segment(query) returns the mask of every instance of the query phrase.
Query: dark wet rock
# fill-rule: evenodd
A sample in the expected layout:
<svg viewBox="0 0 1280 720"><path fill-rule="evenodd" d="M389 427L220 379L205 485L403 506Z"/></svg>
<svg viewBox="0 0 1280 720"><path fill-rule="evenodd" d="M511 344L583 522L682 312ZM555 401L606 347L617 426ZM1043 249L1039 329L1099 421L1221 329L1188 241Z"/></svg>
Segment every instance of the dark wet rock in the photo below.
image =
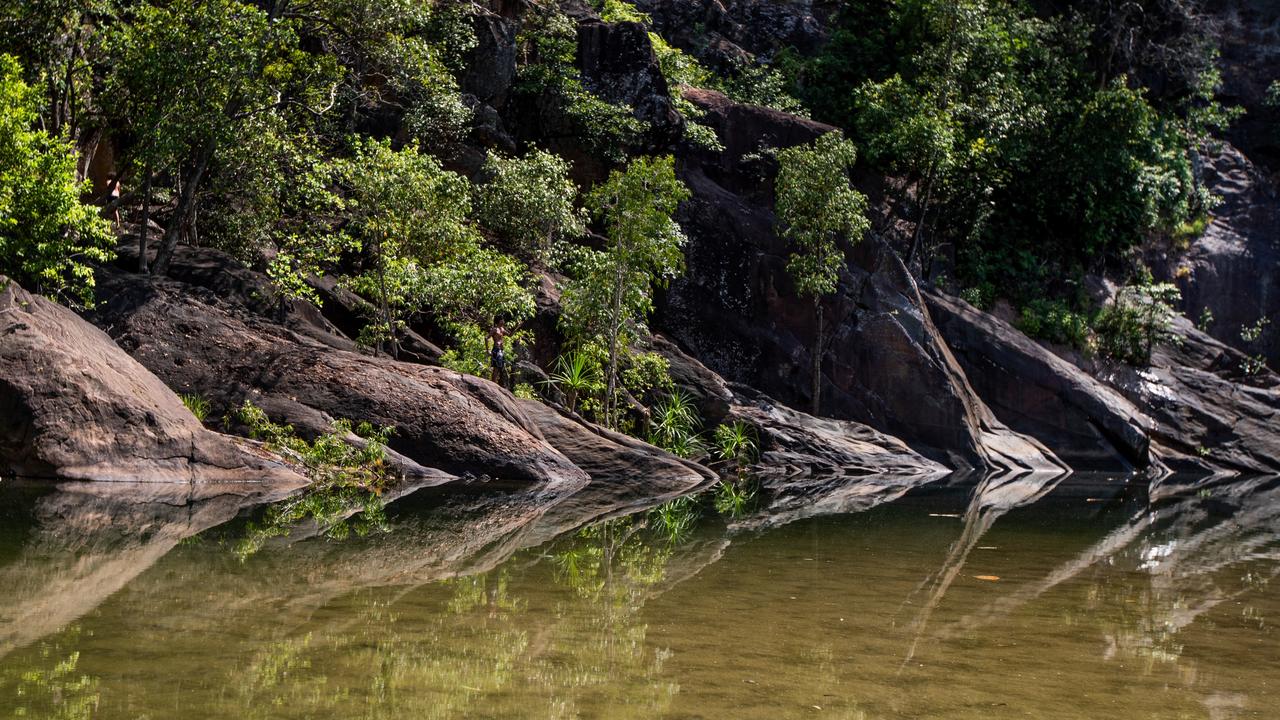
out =
<svg viewBox="0 0 1280 720"><path fill-rule="evenodd" d="M1153 454L1175 472L1268 474L1280 471L1280 378L1271 372L1249 377L1243 372L1244 356L1196 329L1186 318L1178 318L1173 325L1178 340L1160 345L1154 350L1150 368L1141 369L1116 363L1096 362L1093 369L1096 375L1119 391L1156 422L1152 434Z"/></svg>
<svg viewBox="0 0 1280 720"><path fill-rule="evenodd" d="M816 325L811 301L798 296L786 270L787 244L776 234L768 190L770 169L757 163L758 142L779 147L812 140L831 128L768 109L737 105L714 93L693 93L688 96L707 110L707 122L719 132L728 150L718 158L690 160L681 165L681 176L694 195L682 208L680 220L690 239L686 252L688 272L674 282L660 305L657 326L690 354L727 380L751 386L791 407L809 407L809 369ZM1062 466L1044 446L1003 426L978 398L932 323L916 285L894 252L870 237L851 252L837 292L823 300L828 350L823 368L822 414L855 421L902 439L919 452L954 467L1044 469Z"/></svg>
<svg viewBox="0 0 1280 720"><path fill-rule="evenodd" d="M461 89L486 104L495 107L504 105L510 93L516 76L517 58L516 38L518 27L516 21L479 8L471 17L477 43L464 60L465 71L460 78Z"/></svg>
<svg viewBox="0 0 1280 720"><path fill-rule="evenodd" d="M637 22L607 23L587 19L578 24L578 62L588 89L609 101L631 107L636 117L650 125L650 142L657 147L669 146L678 139L683 127L683 120L670 99L670 90L660 69L646 28Z"/></svg>
<svg viewBox="0 0 1280 720"><path fill-rule="evenodd" d="M754 475L771 477L778 482L800 482L799 478L842 478L844 483L874 475L932 475L947 472L946 468L914 452L903 442L859 423L815 417L787 407L745 385L732 385L662 336L654 336L653 349L667 359L673 383L690 397L708 426L741 421L755 429L760 454L751 470Z"/></svg>
<svg viewBox="0 0 1280 720"><path fill-rule="evenodd" d="M1275 187L1249 159L1230 145L1223 144L1205 157L1205 181L1209 190L1223 200L1212 212L1212 222L1184 255L1176 255L1166 262L1165 275L1177 283L1182 292L1185 315L1198 320L1206 309L1213 315L1207 330L1217 340L1250 354L1262 353L1273 367L1280 367L1280 198ZM1263 318L1271 321L1259 340L1250 344L1241 337L1241 330Z"/></svg>
<svg viewBox="0 0 1280 720"><path fill-rule="evenodd" d="M579 419L562 415L554 409L537 401L520 401L521 408L546 440L590 476L592 484L610 486L619 498L623 496L636 500L647 498L657 501L687 493L716 479L716 475L704 467L663 452L655 452L655 448L637 439L596 426Z"/></svg>
<svg viewBox="0 0 1280 720"><path fill-rule="evenodd" d="M196 420L170 388L113 343L107 335L66 308L23 290L15 283L0 276L0 409L0 457L3 469L20 476L62 479L191 483L242 480L300 483L302 479L253 445L209 431Z"/></svg>
<svg viewBox="0 0 1280 720"><path fill-rule="evenodd" d="M977 309L956 298L934 291L925 294L930 313L946 342L982 400L1010 427L1038 439L1072 468L1080 470L1125 470L1146 467L1149 463L1148 431L1154 424L1129 401L1077 367L1050 352L1007 323Z"/></svg>

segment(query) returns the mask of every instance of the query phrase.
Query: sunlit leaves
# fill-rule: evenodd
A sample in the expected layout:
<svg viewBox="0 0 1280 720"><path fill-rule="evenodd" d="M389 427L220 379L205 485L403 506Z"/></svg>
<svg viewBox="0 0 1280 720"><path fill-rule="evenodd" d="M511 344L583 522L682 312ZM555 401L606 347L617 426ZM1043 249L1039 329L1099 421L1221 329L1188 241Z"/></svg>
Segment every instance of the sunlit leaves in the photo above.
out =
<svg viewBox="0 0 1280 720"><path fill-rule="evenodd" d="M91 303L94 283L92 264L110 260L114 243L106 222L97 217L97 210L79 202L85 186L76 180L76 154L68 142L32 128L36 118L37 94L21 80L21 69L12 57L0 54L0 272L30 285L32 289L78 304Z"/></svg>
<svg viewBox="0 0 1280 720"><path fill-rule="evenodd" d="M478 188L476 208L481 224L494 233L502 246L528 261L547 262L549 249L556 240L577 238L586 232L584 212L575 206L577 187L568 177L569 167L567 162L552 154L536 150L521 158L509 158L493 152L482 167L487 180Z"/></svg>
<svg viewBox="0 0 1280 720"><path fill-rule="evenodd" d="M856 148L836 131L819 138L811 144L792 147L778 153L779 169L776 185L776 211L784 236L796 245L788 261L788 269L801 295L813 297L831 293L835 290L844 256L839 242L857 243L870 225L865 216L866 198L850 185L849 174L856 159Z"/></svg>

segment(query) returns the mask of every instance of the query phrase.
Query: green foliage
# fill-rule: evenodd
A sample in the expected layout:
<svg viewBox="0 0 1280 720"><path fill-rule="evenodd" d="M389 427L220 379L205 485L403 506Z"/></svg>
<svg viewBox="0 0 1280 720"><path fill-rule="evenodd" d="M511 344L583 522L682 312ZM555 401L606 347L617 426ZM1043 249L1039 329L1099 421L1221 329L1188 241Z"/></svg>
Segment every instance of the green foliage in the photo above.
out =
<svg viewBox="0 0 1280 720"><path fill-rule="evenodd" d="M672 157L634 159L625 171L615 171L589 194L587 204L604 223L609 237L605 249L599 251L582 248L570 267L574 277L563 290L561 322L570 340L580 346L594 342L607 350L605 422L615 423L616 393L621 358L644 330L644 324L651 310L653 286L664 284L683 269L685 235L672 217L679 203L688 197L688 191L675 175Z"/></svg>
<svg viewBox="0 0 1280 720"><path fill-rule="evenodd" d="M113 243L107 223L97 217L96 210L79 202L86 185L77 181L75 149L64 140L33 129L37 119L37 94L21 79L21 69L12 56L0 55L0 271L34 290L73 304L86 305L92 302L94 283L93 264L111 260Z"/></svg>
<svg viewBox="0 0 1280 720"><path fill-rule="evenodd" d="M701 426L701 420L690 396L679 389L670 393L652 408L648 426L648 441L655 446L660 447L680 457L691 458L703 452L703 443L699 433Z"/></svg>
<svg viewBox="0 0 1280 720"><path fill-rule="evenodd" d="M700 516L700 507L697 496L684 496L669 501L651 510L648 514L651 523L668 544L677 545L688 539Z"/></svg>
<svg viewBox="0 0 1280 720"><path fill-rule="evenodd" d="M558 357L554 370L548 378L564 394L567 408L572 412L576 412L579 399L587 398L604 390L601 364L589 353L582 350L577 350Z"/></svg>
<svg viewBox="0 0 1280 720"><path fill-rule="evenodd" d="M561 111L573 124L581 137L593 151L614 162L625 161L627 148L635 143L648 128L647 124L637 119L628 107L608 102L586 89L576 65L577 33L575 24L553 3L534 5L526 17L517 41L520 52L518 71L518 90L532 98L539 107Z"/></svg>
<svg viewBox="0 0 1280 720"><path fill-rule="evenodd" d="M376 429L364 421L355 426L345 420L334 421L331 431L309 442L297 436L292 426L273 423L262 409L247 400L226 419L246 426L250 437L263 441L266 446L300 467L312 483L306 490L269 508L262 522L251 525L245 538L237 545L236 554L242 560L257 552L268 539L287 535L303 521L311 521L333 539L344 539L352 533L362 536L386 527L380 495L394 475L385 461L385 448L393 428ZM358 519L350 522L347 517L359 513Z"/></svg>
<svg viewBox="0 0 1280 720"><path fill-rule="evenodd" d="M530 262L546 263L552 246L556 241L581 237L586 231L585 214L574 205L579 190L569 177L569 164L553 154L535 150L522 158L508 158L492 152L483 166L484 184L479 187L476 200L476 211L482 225L494 233L503 248Z"/></svg>
<svg viewBox="0 0 1280 720"><path fill-rule="evenodd" d="M431 309L438 320L449 330L456 331L464 325L482 333L486 332L500 318L515 327L534 316L537 307L532 293L527 287L530 281L526 268L513 258L488 248L467 247L455 257L433 266L423 279L422 294L423 304Z"/></svg>
<svg viewBox="0 0 1280 720"><path fill-rule="evenodd" d="M335 163L336 176L346 191L347 230L368 256L367 268L348 280L352 288L375 301L380 316L363 338L375 345L388 340L394 353L398 352L397 337L408 317L422 310L428 301L432 269L475 253L478 235L468 222L470 211L469 185L463 177L443 169L437 160L410 147L394 151L389 142L366 139L356 140L352 158ZM460 298L454 309L462 313L487 311L485 290L464 282L471 279L456 265L448 280L465 284L470 297ZM510 295L502 295L498 301L511 301Z"/></svg>
<svg viewBox="0 0 1280 720"><path fill-rule="evenodd" d="M1202 212L1198 215L1182 222L1170 231L1170 239L1175 249L1182 250L1188 249L1193 241L1202 236L1212 220L1207 212Z"/></svg>
<svg viewBox="0 0 1280 720"><path fill-rule="evenodd" d="M795 249L789 257L788 268L800 295L814 297L834 292L844 259L840 240L856 244L871 225L865 216L867 199L850 185L849 174L856 160L856 148L838 132L830 132L810 144L789 148L778 152L779 171L776 183L776 210L783 236L795 243Z"/></svg>
<svg viewBox="0 0 1280 720"><path fill-rule="evenodd" d="M198 393L193 393L189 394L180 394L179 396L183 404L198 421L204 422L209 415L210 407L208 400Z"/></svg>
<svg viewBox="0 0 1280 720"><path fill-rule="evenodd" d="M1088 353L1092 352L1092 331L1088 314L1073 311L1069 305L1063 301L1038 298L1023 305L1017 326L1028 336L1070 346Z"/></svg>
<svg viewBox="0 0 1280 720"><path fill-rule="evenodd" d="M1176 313L1174 306L1180 298L1180 292L1175 285L1166 284L1128 286L1121 289L1112 302L1102 309L1094 324L1098 339L1098 347L1107 356L1138 366L1148 366L1155 344L1171 339L1170 324Z"/></svg>
<svg viewBox="0 0 1280 720"><path fill-rule="evenodd" d="M719 480L715 490L714 503L717 513L732 518L738 518L750 511L756 498L757 491L748 481L736 479Z"/></svg>
<svg viewBox="0 0 1280 720"><path fill-rule="evenodd" d="M1230 122L1234 114L1213 99L1220 79L1210 53L1153 45L1141 63L1161 56L1171 63L1158 72L1171 80L1158 97L1112 69L1141 43L1181 42L1176 34L1198 32L1194 24L1172 24L1151 38L1129 18L1094 32L1103 4L1090 4L1082 14L1035 14L1031 7L1015 0L902 0L890 3L855 0L841 4L829 42L813 59L783 58L816 117L846 127L871 164L900 178L898 200L919 227L912 246L919 244L925 267L937 248L950 246L961 286L999 288L1001 294L1021 303L1042 296L1044 285L1065 274L1122 263L1130 249L1154 233L1174 231L1184 239L1213 201L1194 176L1190 152L1206 133ZM1121 36L1133 40L1132 46L1107 45ZM1153 18L1176 9L1171 3L1153 11Z"/></svg>
<svg viewBox="0 0 1280 720"><path fill-rule="evenodd" d="M417 0L314 0L290 7L285 14L298 23L303 34L325 48L343 69L342 80L327 102L341 110L348 120L337 132L349 132L356 129L352 120L358 111L388 108L398 111L413 138L427 147L447 150L463 139L472 115L463 102L454 74L461 69L462 58L477 42L469 22L470 3L424 2Z"/></svg>
<svg viewBox="0 0 1280 720"><path fill-rule="evenodd" d="M738 420L733 422L717 426L713 432L714 455L720 460L730 463L737 468L748 465L756 459L758 451L757 433L755 428L745 421Z"/></svg>
<svg viewBox="0 0 1280 720"><path fill-rule="evenodd" d="M59 634L55 640L42 640L39 644L38 663L19 672L12 670L0 674L0 691L8 698L7 717L47 720L90 720L98 715L100 699L100 679L85 673L79 667L80 651L71 649L79 645L82 631L78 625L74 625Z"/></svg>

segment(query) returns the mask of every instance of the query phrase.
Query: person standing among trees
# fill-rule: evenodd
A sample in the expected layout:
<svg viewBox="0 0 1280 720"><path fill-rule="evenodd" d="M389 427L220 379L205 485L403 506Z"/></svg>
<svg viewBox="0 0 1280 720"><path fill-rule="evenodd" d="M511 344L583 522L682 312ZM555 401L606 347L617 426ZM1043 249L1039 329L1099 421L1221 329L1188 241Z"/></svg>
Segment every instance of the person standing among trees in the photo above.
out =
<svg viewBox="0 0 1280 720"><path fill-rule="evenodd" d="M491 380L506 388L506 364L505 343L508 333L505 320L499 316L486 339L487 350L489 351L491 364Z"/></svg>

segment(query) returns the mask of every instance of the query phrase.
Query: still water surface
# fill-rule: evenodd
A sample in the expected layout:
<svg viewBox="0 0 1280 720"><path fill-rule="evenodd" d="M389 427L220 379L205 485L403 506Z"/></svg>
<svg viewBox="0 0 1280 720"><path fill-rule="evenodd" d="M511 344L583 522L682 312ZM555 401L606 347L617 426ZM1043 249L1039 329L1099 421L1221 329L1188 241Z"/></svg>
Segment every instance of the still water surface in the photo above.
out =
<svg viewBox="0 0 1280 720"><path fill-rule="evenodd" d="M1139 481L1078 476L1066 479L906 482L883 479L850 491L847 481L815 484L794 497L764 493L757 513L726 521L707 508L694 530L673 542L656 530L657 519L604 493L455 498L424 490L389 505L390 532L338 542L318 538L275 541L243 562L233 554L243 498L220 496L197 503L132 503L93 493L0 489L0 717L154 718L1278 718L1280 710L1280 481L1261 479L1153 502Z"/></svg>

